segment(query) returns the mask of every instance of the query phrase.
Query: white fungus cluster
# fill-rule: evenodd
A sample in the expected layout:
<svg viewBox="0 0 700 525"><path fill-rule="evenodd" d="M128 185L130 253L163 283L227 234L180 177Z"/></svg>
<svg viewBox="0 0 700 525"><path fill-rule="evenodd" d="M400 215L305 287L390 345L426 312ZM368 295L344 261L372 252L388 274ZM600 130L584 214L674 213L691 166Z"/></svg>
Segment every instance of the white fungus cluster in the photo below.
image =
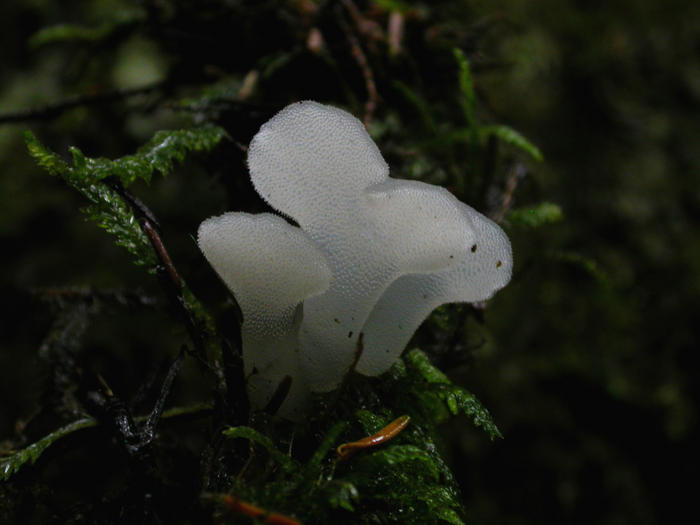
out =
<svg viewBox="0 0 700 525"><path fill-rule="evenodd" d="M248 163L254 188L273 208L297 221L299 228L272 214L252 215L235 211L204 221L199 230L199 246L207 259L234 294L243 310L243 355L252 407L263 408L286 375L292 376L292 388L279 413L291 419L300 419L305 413L310 392L326 392L338 386L354 358L359 333L364 333L364 351L356 370L372 377L387 371L398 358L414 332L435 307L450 302L470 302L486 300L509 281L513 264L509 240L497 225L458 200L445 189L419 182L393 179L379 151L359 120L343 110L308 101L289 105L262 127L249 146Z"/></svg>

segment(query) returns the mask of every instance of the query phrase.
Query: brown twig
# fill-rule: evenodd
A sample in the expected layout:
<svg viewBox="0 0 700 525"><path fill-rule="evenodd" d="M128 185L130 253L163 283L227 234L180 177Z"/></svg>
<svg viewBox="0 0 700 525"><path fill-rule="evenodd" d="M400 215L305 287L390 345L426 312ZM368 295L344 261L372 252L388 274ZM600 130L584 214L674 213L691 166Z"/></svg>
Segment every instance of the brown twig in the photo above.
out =
<svg viewBox="0 0 700 525"><path fill-rule="evenodd" d="M352 0L340 0L348 13L359 35L364 37L365 43L370 53L377 54L377 47L374 42L384 42L386 39L380 25L375 21L369 18L365 18Z"/></svg>
<svg viewBox="0 0 700 525"><path fill-rule="evenodd" d="M176 289L182 289L182 282L177 271L172 262L159 235L149 219L148 220L143 221L143 228L149 239L160 260L164 266L172 282Z"/></svg>
<svg viewBox="0 0 700 525"><path fill-rule="evenodd" d="M527 169L523 163L515 163L512 167L508 175L505 188L501 200L501 204L498 210L493 214L492 218L496 223L500 224L503 220L506 214L510 209L512 207L514 195L519 180L523 178L527 173Z"/></svg>
<svg viewBox="0 0 700 525"><path fill-rule="evenodd" d="M197 355L202 363L207 363L207 356L202 335L182 293L183 283L178 274L157 231L148 219L142 221L142 226L152 245L160 261L161 266L156 268L156 273L160 278L159 280L171 304L176 307L183 320L189 336L196 350Z"/></svg>
<svg viewBox="0 0 700 525"><path fill-rule="evenodd" d="M368 130L371 121L373 113L376 108L380 98L376 88L373 74L359 41L344 18L339 8L336 13L339 24L345 34L351 48L351 52L354 58L361 70L364 78L368 95L368 99L365 104L364 108L363 123Z"/></svg>
<svg viewBox="0 0 700 525"><path fill-rule="evenodd" d="M201 330L183 295L183 288L184 284L175 267L160 236L160 226L154 215L139 199L132 195L123 187L119 181L109 181L110 187L129 203L135 211L140 220L142 227L149 239L161 265L156 270L161 285L164 290L169 301L180 314L201 363L207 363L207 355ZM223 375L220 379L220 384L222 391L226 392L228 402L233 403L233 416L235 421L240 422L244 421L248 414L248 407L240 345L234 348L222 342Z"/></svg>
<svg viewBox="0 0 700 525"><path fill-rule="evenodd" d="M155 216L140 199L126 190L119 179L115 176L103 179L103 182L106 184L117 193L133 207L139 214L150 222L158 232L162 231L161 227Z"/></svg>
<svg viewBox="0 0 700 525"><path fill-rule="evenodd" d="M389 17L387 42L388 44L390 56L395 57L401 53L402 49L402 44L404 24L405 19L403 15L397 11L392 11Z"/></svg>

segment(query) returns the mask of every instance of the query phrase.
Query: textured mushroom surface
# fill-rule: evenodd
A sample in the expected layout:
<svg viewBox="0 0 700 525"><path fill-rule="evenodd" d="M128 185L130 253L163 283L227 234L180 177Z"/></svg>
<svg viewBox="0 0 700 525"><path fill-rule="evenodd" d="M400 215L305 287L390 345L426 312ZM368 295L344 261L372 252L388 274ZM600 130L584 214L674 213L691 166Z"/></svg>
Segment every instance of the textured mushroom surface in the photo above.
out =
<svg viewBox="0 0 700 525"><path fill-rule="evenodd" d="M375 303L390 284L402 274L442 270L464 255L473 240L473 228L459 201L442 188L422 183L395 180L388 177L388 168L374 143L359 121L346 112L311 102L304 102L288 106L262 127L251 143L248 158L252 181L259 193L277 210L293 217L327 256L333 274L330 286L325 293L305 301L304 316L300 333L301 367L312 391L328 391L337 386L353 359L359 334Z"/></svg>
<svg viewBox="0 0 700 525"><path fill-rule="evenodd" d="M367 375L378 375L387 371L401 354L415 331L435 308L447 303L485 301L509 282L512 272L512 253L510 244L503 230L493 222L466 205L462 204L465 213L471 217L474 228L475 238L467 253L467 257L445 270L428 274L417 274L405 275L394 281L376 304L363 329L364 352L356 370Z"/></svg>
<svg viewBox="0 0 700 525"><path fill-rule="evenodd" d="M243 314L242 334L245 372L248 379L248 390L252 405L258 409L265 406L285 376L292 376L291 390L280 414L295 420L302 416L309 397L308 387L299 370L298 332L302 316L302 300L327 289L330 282L330 272L325 257L303 231L289 224L282 218L269 214L254 215L233 212L206 220L199 227L198 240L200 248L211 265L234 294Z"/></svg>
<svg viewBox="0 0 700 525"><path fill-rule="evenodd" d="M508 282L513 264L509 240L497 225L458 200L445 189L419 182L390 179L388 167L361 122L345 111L308 101L290 105L261 127L249 146L248 163L254 188L273 208L297 221L299 228L276 216L232 213L205 221L200 229L200 248L239 301L243 312L244 362L251 377L248 387L254 407L261 408L284 376L293 376L292 392L282 408L282 414L297 420L309 391L327 391L338 386L353 360L360 332L364 333L365 350L357 369L366 375L377 375L387 370L396 360L417 327L434 308L447 302L485 300Z"/></svg>

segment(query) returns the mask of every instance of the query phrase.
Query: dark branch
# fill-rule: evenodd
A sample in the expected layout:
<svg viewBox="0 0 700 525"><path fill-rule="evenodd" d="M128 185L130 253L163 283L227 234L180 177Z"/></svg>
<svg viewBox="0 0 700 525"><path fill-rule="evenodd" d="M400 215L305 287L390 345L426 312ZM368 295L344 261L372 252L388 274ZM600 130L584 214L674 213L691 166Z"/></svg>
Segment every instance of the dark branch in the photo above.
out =
<svg viewBox="0 0 700 525"><path fill-rule="evenodd" d="M7 124L37 120L45 121L55 119L64 112L73 108L82 106L99 105L119 100L123 100L135 96L152 92L162 88L164 84L162 81L158 83L142 87L119 90L110 90L99 93L87 95L83 94L71 96L59 101L34 108L28 109L2 114L0 114L0 124Z"/></svg>
<svg viewBox="0 0 700 525"><path fill-rule="evenodd" d="M186 348L184 344L178 356L170 368L162 386L161 393L141 432L143 441L150 443L152 441L156 426L160 420L167 395L170 391L172 384L184 361Z"/></svg>

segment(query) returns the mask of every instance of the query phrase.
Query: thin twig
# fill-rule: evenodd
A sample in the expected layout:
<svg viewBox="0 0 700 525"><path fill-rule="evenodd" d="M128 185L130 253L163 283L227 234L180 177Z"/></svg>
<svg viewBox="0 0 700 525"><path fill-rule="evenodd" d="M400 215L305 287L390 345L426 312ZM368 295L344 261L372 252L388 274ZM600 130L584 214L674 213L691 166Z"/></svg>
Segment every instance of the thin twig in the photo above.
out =
<svg viewBox="0 0 700 525"><path fill-rule="evenodd" d="M160 227L157 220L153 214L139 199L132 195L123 187L119 181L111 181L110 186L131 205L138 217L144 231L148 237L161 265L155 269L161 285L169 301L180 315L202 365L207 364L207 354L202 333L198 324L183 295L183 283L167 251L159 233ZM242 359L239 345L234 349L225 344L222 346L223 370L223 376L220 380L220 385L223 391L227 392L228 400L234 402L234 419L242 422L248 413L248 404L245 391Z"/></svg>
<svg viewBox="0 0 700 525"><path fill-rule="evenodd" d="M159 233L162 232L162 228L153 213L146 206L142 201L125 189L120 180L116 177L109 177L102 180L106 184L128 202L131 206L154 226Z"/></svg>
<svg viewBox="0 0 700 525"><path fill-rule="evenodd" d="M185 353L187 349L183 344L178 356L171 366L165 379L162 386L161 392L152 411L142 429L142 439L149 443L152 441L156 426L160 420L163 410L166 398L170 391L172 384L184 361Z"/></svg>
<svg viewBox="0 0 700 525"><path fill-rule="evenodd" d="M527 169L525 165L521 163L515 163L512 167L508 175L504 192L501 199L501 204L498 210L493 214L492 219L496 223L500 224L503 220L506 214L510 209L512 207L514 195L519 180L523 178L527 173Z"/></svg>
<svg viewBox="0 0 700 525"><path fill-rule="evenodd" d="M118 100L126 99L134 96L151 92L159 89L164 85L163 81L152 85L121 90L111 90L89 95L82 94L71 96L59 101L34 108L28 109L2 114L0 114L0 125L35 120L50 120L60 116L63 112L76 107L102 104Z"/></svg>
<svg viewBox="0 0 700 525"><path fill-rule="evenodd" d="M389 49L389 54L392 58L398 56L402 50L402 43L405 17L398 11L392 11L389 17L387 42Z"/></svg>
<svg viewBox="0 0 700 525"><path fill-rule="evenodd" d="M358 39L353 33L350 27L339 10L337 9L336 14L340 25L345 34L351 49L352 54L363 74L368 95L368 99L365 104L364 108L363 123L366 129L368 129L374 112L380 99L372 71Z"/></svg>
<svg viewBox="0 0 700 525"><path fill-rule="evenodd" d="M146 295L141 290L105 289L94 289L90 287L37 287L29 289L29 293L43 301L54 303L63 309L67 307L67 304L76 301L98 301L102 303L116 304L127 307L138 306L154 308L158 303L158 299L154 297Z"/></svg>
<svg viewBox="0 0 700 525"><path fill-rule="evenodd" d="M159 280L170 302L179 312L183 320L189 336L192 341L199 359L203 363L207 363L207 355L202 335L201 335L196 322L182 293L183 284L172 262L158 233L148 220L143 220L143 229L149 238L154 249L162 265L156 268L156 273L161 278Z"/></svg>
<svg viewBox="0 0 700 525"><path fill-rule="evenodd" d="M359 10L355 4L350 0L340 0L345 7L356 26L359 28L363 25L363 18Z"/></svg>
<svg viewBox="0 0 700 525"><path fill-rule="evenodd" d="M376 22L368 18L364 17L358 8L352 0L340 0L348 13L356 29L359 36L364 37L364 42L368 50L372 54L377 54L377 48L374 42L387 41L384 35L380 25Z"/></svg>
<svg viewBox="0 0 700 525"><path fill-rule="evenodd" d="M182 289L182 282L177 271L172 262L159 235L149 220L143 222L143 228L150 240L152 245L165 268L174 286L178 289Z"/></svg>

